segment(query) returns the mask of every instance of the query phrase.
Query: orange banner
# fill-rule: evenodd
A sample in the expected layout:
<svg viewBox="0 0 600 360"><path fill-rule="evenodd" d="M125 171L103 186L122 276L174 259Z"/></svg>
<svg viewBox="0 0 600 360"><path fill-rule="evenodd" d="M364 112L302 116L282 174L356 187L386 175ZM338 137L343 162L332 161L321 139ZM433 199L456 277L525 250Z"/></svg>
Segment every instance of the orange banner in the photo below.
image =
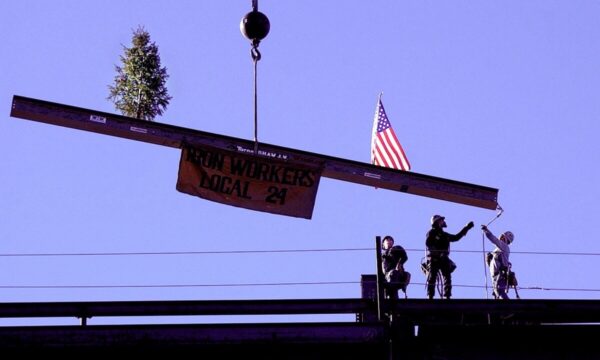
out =
<svg viewBox="0 0 600 360"><path fill-rule="evenodd" d="M178 191L205 199L230 205L254 210L311 219L322 170L322 167L311 167L271 158L260 157L208 147L195 146L183 148L180 160L177 187Z"/></svg>

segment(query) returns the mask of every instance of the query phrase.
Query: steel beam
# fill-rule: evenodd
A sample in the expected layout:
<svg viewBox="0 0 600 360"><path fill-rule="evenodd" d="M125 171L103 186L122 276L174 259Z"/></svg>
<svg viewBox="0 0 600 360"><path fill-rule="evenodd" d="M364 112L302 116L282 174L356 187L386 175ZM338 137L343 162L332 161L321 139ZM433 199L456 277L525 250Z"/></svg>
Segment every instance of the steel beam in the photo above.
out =
<svg viewBox="0 0 600 360"><path fill-rule="evenodd" d="M100 302L50 302L28 303L0 303L0 318L51 317L94 317L111 316L115 317L130 316L231 315L296 314L351 314L376 311L373 302L368 299L286 299L282 300L216 300L154 301L122 301Z"/></svg>
<svg viewBox="0 0 600 360"><path fill-rule="evenodd" d="M175 301L122 301L100 302L44 302L22 303L0 303L0 318L30 318L59 317L87 318L108 317L233 315L284 315L377 313L376 299L293 299L271 300L197 300ZM567 324L600 323L600 300L515 299L502 301L483 299L453 299L448 301L421 299L400 299L396 301L384 300L386 308L401 317L417 325L434 324L484 324L488 322L488 317L503 318L522 323L541 323Z"/></svg>
<svg viewBox="0 0 600 360"><path fill-rule="evenodd" d="M180 148L186 144L211 146L215 148L247 153L254 153L254 142L247 140L155 122L151 122L93 110L14 95L10 116L66 127L176 148ZM282 159L306 164L322 166L324 177L390 190L494 210L498 207L498 189L426 175L376 166L370 164L263 143L259 143L257 156Z"/></svg>
<svg viewBox="0 0 600 360"><path fill-rule="evenodd" d="M382 326L377 324L335 323L265 323L261 324L183 324L153 325L107 325L80 327L74 326L0 327L0 350L4 353L34 353L47 356L48 353L89 355L108 354L122 355L126 353L157 355L170 355L164 358L180 357L180 353L200 353L202 358L236 358L250 354L266 359L265 354L275 353L282 356L268 357L275 359L288 359L321 358L314 356L325 351L334 351L352 358L352 354L357 352L367 356L371 352L382 354L386 334Z"/></svg>

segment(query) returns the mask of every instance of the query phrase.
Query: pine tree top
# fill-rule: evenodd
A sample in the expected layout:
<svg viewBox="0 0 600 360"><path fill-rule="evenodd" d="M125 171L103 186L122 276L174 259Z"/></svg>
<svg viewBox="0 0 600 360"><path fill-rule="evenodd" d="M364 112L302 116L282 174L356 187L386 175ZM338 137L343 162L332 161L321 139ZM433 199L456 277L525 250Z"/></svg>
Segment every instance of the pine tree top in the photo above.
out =
<svg viewBox="0 0 600 360"><path fill-rule="evenodd" d="M172 98L169 94L165 84L168 76L166 67L162 67L158 47L150 38L150 33L140 26L133 32L131 48L124 46L124 54L120 56L121 65L114 66L117 73L113 85L109 85L110 94L108 98L123 115L151 121L158 115L162 115Z"/></svg>

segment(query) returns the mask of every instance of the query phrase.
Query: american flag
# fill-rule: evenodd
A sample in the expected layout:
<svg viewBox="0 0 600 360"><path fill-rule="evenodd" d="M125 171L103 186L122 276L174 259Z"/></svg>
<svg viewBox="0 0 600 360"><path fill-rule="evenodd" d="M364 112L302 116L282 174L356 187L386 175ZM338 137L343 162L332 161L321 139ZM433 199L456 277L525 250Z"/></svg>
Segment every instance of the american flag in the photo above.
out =
<svg viewBox="0 0 600 360"><path fill-rule="evenodd" d="M374 118L371 148L371 163L378 166L386 167L408 171L410 168L410 164L402 147L387 117L380 96L378 102Z"/></svg>

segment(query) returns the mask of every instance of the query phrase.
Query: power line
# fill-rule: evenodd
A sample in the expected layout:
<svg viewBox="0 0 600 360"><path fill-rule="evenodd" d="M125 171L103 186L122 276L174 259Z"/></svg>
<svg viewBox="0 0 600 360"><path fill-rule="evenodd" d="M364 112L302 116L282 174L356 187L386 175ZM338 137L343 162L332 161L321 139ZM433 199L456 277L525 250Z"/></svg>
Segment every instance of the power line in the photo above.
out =
<svg viewBox="0 0 600 360"><path fill-rule="evenodd" d="M181 288L188 287L192 288L197 287L246 287L250 286L254 287L259 286L289 286L312 285L329 285L352 284L358 284L361 282L353 281L329 281L325 282L289 282L267 283L243 283L221 284L167 284L129 285L0 285L0 289L82 289L105 288Z"/></svg>
<svg viewBox="0 0 600 360"><path fill-rule="evenodd" d="M291 249L269 250L239 250L205 251L169 251L147 252L132 252L58 253L0 253L0 257L68 257L91 256L148 256L183 255L259 254L331 252L375 251L375 248L325 248L323 249ZM323 282L298 282L219 284L174 284L126 285L10 285L0 285L0 289L83 289L106 288L187 288L210 287L247 287L270 286L291 286L314 285L333 285L356 284L361 283L356 281L327 281ZM570 288L554 288L535 286L519 286L518 289L527 290L556 291L595 292L599 293L600 289ZM564 252L550 252L512 251L511 254L546 255L589 256L598 256L600 253ZM453 252L474 253L481 254L482 250L453 250ZM465 285L455 284L452 286L459 287L484 288L480 285ZM423 253L424 249L406 249L406 251ZM426 285L414 282L410 285Z"/></svg>
<svg viewBox="0 0 600 360"><path fill-rule="evenodd" d="M228 250L206 251L169 251L147 252L95 252L85 253L81 252L77 253L0 253L0 257L47 257L90 256L144 256L167 255L189 255L234 254L250 254L273 253L292 253L315 252L340 252L363 251L375 251L375 248L327 248L325 249L298 249L276 250ZM511 251L511 254L546 255L586 256L600 256L600 253L570 252L548 252L526 251ZM474 253L481 254L482 250L452 250L452 252L459 253ZM423 253L425 249L405 249L409 252L419 252Z"/></svg>
<svg viewBox="0 0 600 360"><path fill-rule="evenodd" d="M143 285L139 284L121 285L0 285L0 289L91 289L114 288L187 288L210 287L247 287L270 286L296 286L319 285L337 285L360 284L360 281L321 281L317 282L285 282L263 283L241 283L219 284L149 284ZM600 289L586 288L557 288L534 286L517 286L518 290L562 291L583 292L600 292ZM480 285L453 284L453 287L474 288L484 288L484 286ZM411 285L420 285L425 286L427 283L411 282Z"/></svg>
<svg viewBox="0 0 600 360"><path fill-rule="evenodd" d="M511 255L515 254L519 254L542 255L558 255L579 256L599 256L600 253L594 253L572 252L545 252L523 251L515 251L511 250L510 253ZM452 250L452 252L476 253L482 254L482 250ZM409 250L412 251L418 251L416 250ZM419 250L422 251L424 250Z"/></svg>
<svg viewBox="0 0 600 360"><path fill-rule="evenodd" d="M225 254L229 255L234 254L270 253L289 253L312 252L328 252L351 251L375 251L371 248L342 248L338 249L300 249L278 250L234 250L212 251L172 251L150 252L109 252L87 253L26 253L0 254L0 257L41 257L64 256L134 256L157 255L200 255L221 254Z"/></svg>

